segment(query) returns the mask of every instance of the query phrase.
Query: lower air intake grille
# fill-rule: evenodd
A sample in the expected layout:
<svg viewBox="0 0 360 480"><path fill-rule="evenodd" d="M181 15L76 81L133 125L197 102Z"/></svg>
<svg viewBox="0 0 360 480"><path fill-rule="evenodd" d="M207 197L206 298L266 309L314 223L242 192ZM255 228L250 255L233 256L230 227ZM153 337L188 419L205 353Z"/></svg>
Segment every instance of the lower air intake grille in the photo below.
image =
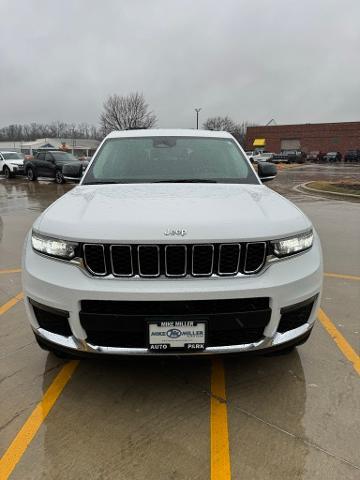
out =
<svg viewBox="0 0 360 480"><path fill-rule="evenodd" d="M28 299L33 309L35 316L40 328L59 335L68 336L72 335L68 320L69 312L50 307L39 303L31 299Z"/></svg>
<svg viewBox="0 0 360 480"><path fill-rule="evenodd" d="M217 346L234 345L255 342L262 338L264 329L270 320L271 312L269 305L269 298L265 297L254 298L222 300L166 301L117 301L85 300L81 302L80 321L87 334L87 341L93 345L129 348L147 348L147 324L149 320L159 320L166 319L170 316L179 320L194 320L205 317L208 325L207 346Z"/></svg>
<svg viewBox="0 0 360 480"><path fill-rule="evenodd" d="M278 332L283 333L290 330L294 329L306 323L308 320L312 311L314 303L317 297L315 296L303 302L287 307L281 309L281 316L279 325Z"/></svg>

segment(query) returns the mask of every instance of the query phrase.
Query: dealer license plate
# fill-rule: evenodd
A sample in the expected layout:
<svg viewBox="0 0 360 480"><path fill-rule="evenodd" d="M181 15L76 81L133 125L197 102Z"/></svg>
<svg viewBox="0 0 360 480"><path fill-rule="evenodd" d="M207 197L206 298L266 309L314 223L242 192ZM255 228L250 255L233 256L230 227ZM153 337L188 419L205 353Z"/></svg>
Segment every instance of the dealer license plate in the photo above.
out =
<svg viewBox="0 0 360 480"><path fill-rule="evenodd" d="M206 322L170 320L162 321L152 321L148 323L149 347L150 351L183 350L193 351L205 349L206 341Z"/></svg>

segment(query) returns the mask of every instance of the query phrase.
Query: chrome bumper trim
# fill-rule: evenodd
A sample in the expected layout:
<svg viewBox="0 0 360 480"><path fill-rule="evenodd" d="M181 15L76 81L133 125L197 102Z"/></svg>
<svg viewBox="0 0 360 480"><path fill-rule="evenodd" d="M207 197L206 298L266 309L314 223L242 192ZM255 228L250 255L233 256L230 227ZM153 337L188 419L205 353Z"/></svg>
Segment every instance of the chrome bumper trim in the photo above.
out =
<svg viewBox="0 0 360 480"><path fill-rule="evenodd" d="M163 352L159 353L151 352L145 348L129 348L111 347L92 345L84 340L80 340L73 336L67 337L50 332L41 328L34 329L35 333L42 338L58 346L82 352L117 355L143 355L156 356L207 355L248 352L260 350L273 347L292 341L308 332L312 327L314 323L307 323L295 329L282 333L277 333L272 337L264 337L257 342L247 344L213 347L209 347L200 352L185 352L177 353Z"/></svg>

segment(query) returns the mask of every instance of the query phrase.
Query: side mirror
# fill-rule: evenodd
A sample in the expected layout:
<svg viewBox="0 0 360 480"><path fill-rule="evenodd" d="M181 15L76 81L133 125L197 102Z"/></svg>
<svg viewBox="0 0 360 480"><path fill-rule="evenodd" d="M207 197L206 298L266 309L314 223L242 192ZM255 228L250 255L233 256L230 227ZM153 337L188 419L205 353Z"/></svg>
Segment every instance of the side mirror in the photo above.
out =
<svg viewBox="0 0 360 480"><path fill-rule="evenodd" d="M262 182L273 180L277 174L277 169L275 165L270 163L259 163L258 166L258 174Z"/></svg>
<svg viewBox="0 0 360 480"><path fill-rule="evenodd" d="M82 165L80 162L71 162L71 163L63 165L62 173L64 178L70 180L76 181L80 181L81 178L83 174L83 170Z"/></svg>

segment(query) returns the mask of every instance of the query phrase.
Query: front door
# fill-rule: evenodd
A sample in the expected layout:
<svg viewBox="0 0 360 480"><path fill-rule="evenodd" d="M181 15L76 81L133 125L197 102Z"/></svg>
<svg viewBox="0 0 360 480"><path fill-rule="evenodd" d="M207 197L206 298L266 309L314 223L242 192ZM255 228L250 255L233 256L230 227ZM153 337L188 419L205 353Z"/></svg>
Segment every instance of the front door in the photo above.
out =
<svg viewBox="0 0 360 480"><path fill-rule="evenodd" d="M44 169L44 174L43 172L42 176L53 178L55 178L55 160L50 152L47 152L45 156Z"/></svg>

